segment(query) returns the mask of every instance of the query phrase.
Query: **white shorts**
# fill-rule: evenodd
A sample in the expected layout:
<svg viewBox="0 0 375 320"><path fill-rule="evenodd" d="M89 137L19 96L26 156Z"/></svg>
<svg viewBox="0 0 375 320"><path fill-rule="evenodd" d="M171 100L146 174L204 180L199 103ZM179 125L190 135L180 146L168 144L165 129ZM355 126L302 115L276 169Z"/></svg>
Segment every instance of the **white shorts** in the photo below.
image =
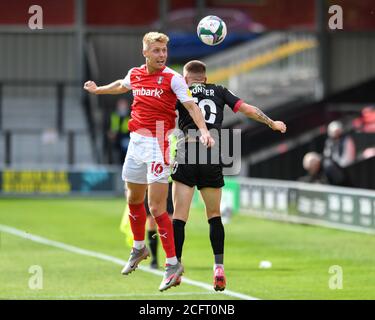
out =
<svg viewBox="0 0 375 320"><path fill-rule="evenodd" d="M163 183L168 183L168 179L170 175L170 168L169 164L166 164L165 156L162 151L167 149L168 145L167 144L163 147L159 143L156 137L143 136L134 132L130 132L130 141L127 152L122 171L122 177L123 181L141 184L148 184L156 182Z"/></svg>

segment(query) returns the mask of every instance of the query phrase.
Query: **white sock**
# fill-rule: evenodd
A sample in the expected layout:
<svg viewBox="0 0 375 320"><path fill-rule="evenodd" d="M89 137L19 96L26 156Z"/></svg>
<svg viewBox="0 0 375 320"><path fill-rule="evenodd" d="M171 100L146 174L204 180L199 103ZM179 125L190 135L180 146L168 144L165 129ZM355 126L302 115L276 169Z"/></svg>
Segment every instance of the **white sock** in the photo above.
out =
<svg viewBox="0 0 375 320"><path fill-rule="evenodd" d="M137 249L138 250L142 249L145 245L145 241L144 240L140 241L133 240L133 247Z"/></svg>
<svg viewBox="0 0 375 320"><path fill-rule="evenodd" d="M171 258L166 258L166 264L172 265L176 265L178 262L177 257L175 256Z"/></svg>
<svg viewBox="0 0 375 320"><path fill-rule="evenodd" d="M214 270L218 267L222 268L224 271L224 265L222 264L214 264Z"/></svg>

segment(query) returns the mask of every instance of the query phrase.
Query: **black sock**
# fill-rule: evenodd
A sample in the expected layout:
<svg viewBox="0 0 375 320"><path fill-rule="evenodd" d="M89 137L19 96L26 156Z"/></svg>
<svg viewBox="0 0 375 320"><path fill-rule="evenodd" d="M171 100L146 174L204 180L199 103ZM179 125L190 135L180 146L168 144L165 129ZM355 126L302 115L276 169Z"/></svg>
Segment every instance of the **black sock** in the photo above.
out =
<svg viewBox="0 0 375 320"><path fill-rule="evenodd" d="M151 256L152 262L158 263L157 262L157 249L158 241L157 234L156 230L151 230L147 231L148 235L148 239L149 245L151 252Z"/></svg>
<svg viewBox="0 0 375 320"><path fill-rule="evenodd" d="M183 221L178 219L173 219L174 238L176 255L177 259L181 262L182 251L185 238L185 226L186 222Z"/></svg>
<svg viewBox="0 0 375 320"><path fill-rule="evenodd" d="M215 258L215 264L223 264L224 246L225 233L223 224L222 223L221 217L216 217L209 219L208 222L210 226L210 239L212 248Z"/></svg>

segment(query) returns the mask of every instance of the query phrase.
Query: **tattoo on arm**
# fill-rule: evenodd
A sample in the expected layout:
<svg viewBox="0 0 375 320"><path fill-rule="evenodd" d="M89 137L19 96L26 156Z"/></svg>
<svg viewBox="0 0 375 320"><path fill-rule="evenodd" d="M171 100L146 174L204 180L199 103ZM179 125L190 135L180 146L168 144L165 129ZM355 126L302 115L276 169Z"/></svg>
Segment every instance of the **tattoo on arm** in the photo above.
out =
<svg viewBox="0 0 375 320"><path fill-rule="evenodd" d="M272 126L273 121L258 108L256 107L254 107L255 111L255 115L254 119L267 125L270 127Z"/></svg>

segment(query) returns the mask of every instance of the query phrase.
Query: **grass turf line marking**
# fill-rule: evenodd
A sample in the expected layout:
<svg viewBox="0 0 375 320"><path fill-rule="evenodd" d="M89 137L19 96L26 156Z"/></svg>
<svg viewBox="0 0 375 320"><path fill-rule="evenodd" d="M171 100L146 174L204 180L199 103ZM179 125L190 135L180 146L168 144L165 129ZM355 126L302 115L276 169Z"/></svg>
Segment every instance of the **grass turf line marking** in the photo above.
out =
<svg viewBox="0 0 375 320"><path fill-rule="evenodd" d="M74 246L70 245L60 242L48 239L40 236L31 234L21 230L8 226L0 224L0 231L29 240L35 242L58 248L63 250L82 255L100 259L106 261L111 262L123 266L126 262L126 261L116 257L93 251L84 249ZM254 297L233 291L227 290L220 292L215 292L212 286L203 282L192 280L186 277L182 277L182 282L211 291L213 293L225 295L245 300L259 300L259 298ZM162 277L164 273L161 271L151 269L148 267L139 266L138 268L143 271L154 274Z"/></svg>

